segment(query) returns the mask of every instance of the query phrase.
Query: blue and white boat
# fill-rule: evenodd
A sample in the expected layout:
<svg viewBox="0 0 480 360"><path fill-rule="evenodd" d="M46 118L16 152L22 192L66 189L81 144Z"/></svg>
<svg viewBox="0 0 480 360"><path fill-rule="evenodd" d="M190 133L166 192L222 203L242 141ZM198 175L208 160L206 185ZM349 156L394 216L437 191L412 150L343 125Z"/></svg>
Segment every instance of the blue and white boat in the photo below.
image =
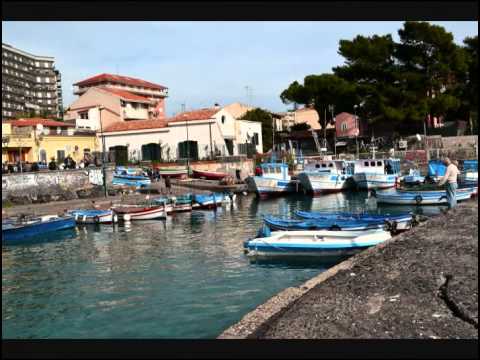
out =
<svg viewBox="0 0 480 360"><path fill-rule="evenodd" d="M47 215L39 217L16 221L2 221L2 242L8 242L24 240L30 238L40 235L45 235L57 231L74 228L76 224L74 216L67 216Z"/></svg>
<svg viewBox="0 0 480 360"><path fill-rule="evenodd" d="M288 172L288 165L284 163L279 163L272 162L261 164L262 174L261 176L251 176L246 179L247 187L250 192L255 192L260 197L266 197L276 195L291 193L297 191L297 185L296 181L292 180Z"/></svg>
<svg viewBox="0 0 480 360"><path fill-rule="evenodd" d="M378 203L398 205L442 205L447 204L447 198L446 191L442 190L434 191L415 191L401 190L403 191L395 190L388 190L386 191L379 191L371 194L376 197ZM463 189L459 189L456 193L456 197L457 201L469 200L475 192L475 188L465 188Z"/></svg>
<svg viewBox="0 0 480 360"><path fill-rule="evenodd" d="M268 237L257 238L249 240L244 243L244 249L247 256L255 257L290 256L309 256L330 257L349 256L390 239L391 235L389 232L381 230L359 232L353 231L300 231L274 232Z"/></svg>
<svg viewBox="0 0 480 360"><path fill-rule="evenodd" d="M277 218L272 216L265 216L264 221L265 225L270 229L274 231L310 230L359 230L382 229L386 228L389 225L383 221L346 220L342 219L301 219L303 220Z"/></svg>
<svg viewBox="0 0 480 360"><path fill-rule="evenodd" d="M223 204L227 204L232 202L236 199L236 194L230 193L213 193L209 194L193 194L193 202L192 207L195 208L208 208L206 209L214 208Z"/></svg>
<svg viewBox="0 0 480 360"><path fill-rule="evenodd" d="M359 189L381 189L393 187L395 186L400 175L400 159L363 159L354 161L353 179Z"/></svg>
<svg viewBox="0 0 480 360"><path fill-rule="evenodd" d="M311 163L307 163L304 167L304 171L298 174L298 178L306 192L316 195L323 193L342 191L351 187L352 183L351 180L353 167L349 165L346 161L340 160L321 160Z"/></svg>
<svg viewBox="0 0 480 360"><path fill-rule="evenodd" d="M421 176L420 171L417 169L409 169L409 174L405 176L402 178L402 182L407 185L417 184L417 185L425 182L425 176Z"/></svg>
<svg viewBox="0 0 480 360"><path fill-rule="evenodd" d="M118 222L118 218L116 214L110 209L106 210L94 209L75 209L77 210L72 210L67 213L72 216L73 216L78 224L93 224L110 223L114 223Z"/></svg>
<svg viewBox="0 0 480 360"><path fill-rule="evenodd" d="M120 167L117 167L113 175L112 184L117 185L122 185L140 187L145 187L150 185L151 181L149 177L145 175L141 169Z"/></svg>
<svg viewBox="0 0 480 360"><path fill-rule="evenodd" d="M391 222L396 224L396 230L408 230L412 225L413 217L411 213L405 213L396 215L384 214L375 214L363 213L359 214L344 212L308 212L298 210L294 212L296 216L304 219L319 220L346 220L379 223Z"/></svg>
<svg viewBox="0 0 480 360"><path fill-rule="evenodd" d="M474 185L474 186L478 184L478 160L464 160L463 163L463 168L460 177L460 181L462 184L469 185Z"/></svg>

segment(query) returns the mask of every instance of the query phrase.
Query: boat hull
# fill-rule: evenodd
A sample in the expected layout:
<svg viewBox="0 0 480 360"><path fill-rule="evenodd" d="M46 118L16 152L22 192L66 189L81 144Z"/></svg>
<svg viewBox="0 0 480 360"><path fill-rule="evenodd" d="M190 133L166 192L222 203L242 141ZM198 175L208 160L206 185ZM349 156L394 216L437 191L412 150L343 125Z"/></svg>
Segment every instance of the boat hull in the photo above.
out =
<svg viewBox="0 0 480 360"><path fill-rule="evenodd" d="M341 175L328 173L303 172L298 175L298 178L303 187L307 192L315 195L324 193L344 191L350 187L349 177L345 175Z"/></svg>
<svg viewBox="0 0 480 360"><path fill-rule="evenodd" d="M374 246L391 238L389 232L381 231L352 232L334 231L306 231L284 232L273 232L271 237L263 238L258 238L247 241L244 245L247 256L260 257L280 256L284 257L297 256L336 257L353 255L369 247Z"/></svg>
<svg viewBox="0 0 480 360"><path fill-rule="evenodd" d="M263 198L271 196L280 195L296 192L296 183L291 180L282 180L278 179L255 176L251 176L246 179L247 187L249 191L257 194L258 196Z"/></svg>
<svg viewBox="0 0 480 360"><path fill-rule="evenodd" d="M114 175L112 180L112 184L117 185L122 185L140 187L145 187L150 185L151 184L151 180L149 178L132 176L126 175Z"/></svg>
<svg viewBox="0 0 480 360"><path fill-rule="evenodd" d="M212 172L195 170L192 170L193 176L195 178L210 180L221 180L229 175L225 173Z"/></svg>
<svg viewBox="0 0 480 360"><path fill-rule="evenodd" d="M356 185L360 189L368 190L371 189L384 189L393 187L396 185L397 177L394 175L390 175L370 173L358 173L353 175L353 179Z"/></svg>
<svg viewBox="0 0 480 360"><path fill-rule="evenodd" d="M114 214L112 210L104 210L106 211L98 210L74 210L69 213L74 217L77 224L92 224L111 223L115 223L118 221L118 217Z"/></svg>
<svg viewBox="0 0 480 360"><path fill-rule="evenodd" d="M412 192L402 191L400 192L377 192L375 195L378 203L397 205L443 205L447 204L447 197L445 191L436 191ZM467 191L456 191L456 198L457 201L469 200L474 192L472 189Z"/></svg>
<svg viewBox="0 0 480 360"><path fill-rule="evenodd" d="M162 205L158 207L125 207L113 208L114 212L118 215L119 220L124 220L122 221L128 220L132 221L139 220L166 219L166 213Z"/></svg>
<svg viewBox="0 0 480 360"><path fill-rule="evenodd" d="M2 242L9 242L22 240L45 234L67 229L74 228L76 224L74 218L70 216L53 219L48 221L42 221L18 227L4 228L2 223Z"/></svg>

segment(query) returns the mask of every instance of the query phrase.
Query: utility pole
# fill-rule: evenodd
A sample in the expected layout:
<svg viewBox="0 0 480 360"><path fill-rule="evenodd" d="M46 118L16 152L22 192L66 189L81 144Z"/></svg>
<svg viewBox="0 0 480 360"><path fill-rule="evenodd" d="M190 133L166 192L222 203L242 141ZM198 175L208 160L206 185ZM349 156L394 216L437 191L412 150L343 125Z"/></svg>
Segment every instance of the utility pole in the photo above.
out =
<svg viewBox="0 0 480 360"><path fill-rule="evenodd" d="M212 138L211 125L213 124L209 123L209 128L210 144L210 155L212 160L214 159L213 152Z"/></svg>
<svg viewBox="0 0 480 360"><path fill-rule="evenodd" d="M430 159L428 145L427 137L426 124L426 119L425 119L423 124L424 126L424 145L426 157L427 165ZM429 116L428 114L427 116Z"/></svg>
<svg viewBox="0 0 480 360"><path fill-rule="evenodd" d="M358 119L356 113L356 109L358 106L359 105L354 105L354 111L356 132L355 131L356 147L356 159L359 159L359 153L358 136L359 127L358 124Z"/></svg>
<svg viewBox="0 0 480 360"><path fill-rule="evenodd" d="M106 171L105 167L106 157L106 150L105 141L102 122L101 115L102 110L104 110L104 106L99 106L99 120L101 133L102 145L102 175L103 179L104 195L106 198L108 195L106 181Z"/></svg>

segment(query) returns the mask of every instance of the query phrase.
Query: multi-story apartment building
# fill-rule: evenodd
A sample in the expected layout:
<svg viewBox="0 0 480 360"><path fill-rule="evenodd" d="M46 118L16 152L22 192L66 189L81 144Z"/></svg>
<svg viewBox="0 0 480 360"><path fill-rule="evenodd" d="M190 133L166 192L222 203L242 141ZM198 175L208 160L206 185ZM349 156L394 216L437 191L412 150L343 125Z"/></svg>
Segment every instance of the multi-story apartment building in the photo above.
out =
<svg viewBox="0 0 480 360"><path fill-rule="evenodd" d="M44 115L48 114L54 117L59 117L62 107L62 99L61 78L60 73L55 67L55 58L46 56L37 56L16 48L10 45L2 43L2 118L7 119L15 118L18 115L24 115L33 112Z"/></svg>
<svg viewBox="0 0 480 360"><path fill-rule="evenodd" d="M131 96L137 96L148 99L150 103L148 107L148 118L153 119L165 119L165 99L168 95L168 89L167 87L139 79L130 77L103 73L78 82L74 84L74 94L80 96L80 98L91 88L109 88L113 90L121 90L124 94L131 93Z"/></svg>

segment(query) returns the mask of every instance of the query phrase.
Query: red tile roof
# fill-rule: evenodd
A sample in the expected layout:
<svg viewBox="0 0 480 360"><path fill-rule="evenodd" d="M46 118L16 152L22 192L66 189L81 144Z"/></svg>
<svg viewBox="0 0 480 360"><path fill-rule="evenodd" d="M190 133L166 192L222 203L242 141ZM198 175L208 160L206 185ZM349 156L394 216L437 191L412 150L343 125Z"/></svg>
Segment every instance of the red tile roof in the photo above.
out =
<svg viewBox="0 0 480 360"><path fill-rule="evenodd" d="M99 87L100 90L108 92L121 98L127 100L149 103L151 102L148 98L134 94L128 91L106 87Z"/></svg>
<svg viewBox="0 0 480 360"><path fill-rule="evenodd" d="M84 86L97 84L109 81L110 82L134 86L138 86L147 88L151 89L162 90L167 89L167 87L136 78L129 77L104 73L97 75L73 84L79 86Z"/></svg>
<svg viewBox="0 0 480 360"><path fill-rule="evenodd" d="M220 109L212 108L205 108L207 109L203 109L186 112L180 113L175 116L168 119L167 120L168 123L175 122L191 121L200 120L204 120L211 119L216 113L220 111Z"/></svg>
<svg viewBox="0 0 480 360"><path fill-rule="evenodd" d="M38 124L49 127L73 127L76 125L53 120L41 118L29 118L25 119L23 119L11 120L4 121L9 123L13 126L20 127L32 126L36 126Z"/></svg>
<svg viewBox="0 0 480 360"><path fill-rule="evenodd" d="M124 121L115 123L105 129L104 128L104 132L110 132L131 131L148 129L163 128L167 126L164 120L131 120L129 121Z"/></svg>

